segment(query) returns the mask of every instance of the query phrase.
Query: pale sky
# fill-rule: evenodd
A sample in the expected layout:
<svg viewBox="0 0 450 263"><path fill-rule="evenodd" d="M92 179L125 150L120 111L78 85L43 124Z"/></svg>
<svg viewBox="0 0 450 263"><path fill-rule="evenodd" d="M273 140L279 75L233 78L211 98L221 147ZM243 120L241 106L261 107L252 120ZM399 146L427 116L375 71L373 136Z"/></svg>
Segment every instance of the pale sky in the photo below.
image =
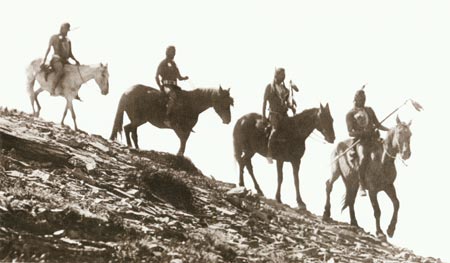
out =
<svg viewBox="0 0 450 263"><path fill-rule="evenodd" d="M401 203L396 233L390 242L413 250L420 255L437 257L450 261L448 245L450 214L448 210L450 176L446 166L449 143L446 134L450 127L446 110L450 68L450 1L360 1L179 1L0 1L0 30L2 37L0 53L1 105L32 112L25 85L25 68L31 60L44 56L50 35L58 33L61 22L70 22L76 30L69 33L75 55L82 64L109 63L110 79L110 94L103 96L93 80L79 90L84 102L74 102L79 129L109 138L118 101L125 89L139 83L157 87L154 78L157 66L164 57L165 49L169 44L177 47L176 61L182 74L190 76L190 80L179 84L188 91L197 87L229 87L235 100L231 124L225 126L212 109L202 114L188 142L186 154L206 175L213 175L217 180L238 183L238 169L233 157L232 130L237 119L248 112L261 112L264 87L272 80L275 67L285 67L287 81L293 80L301 90L295 96L301 110L329 102L334 120L337 141L346 139L345 113L351 108L354 92L366 83L367 106L372 106L380 120L410 97L420 102L426 110L417 114L409 104L399 111L400 118L406 121L413 120L411 145L412 155L406 166L397 160L398 176L395 185ZM300 170L301 193L309 211L322 215L325 199L325 182L330 174L329 162L332 145L309 139ZM138 129L141 148L176 153L180 144L173 131L159 130L146 123ZM264 158L256 155L253 160L256 176L267 197L274 198L276 188L276 166L268 164ZM39 98L43 107L41 117L46 120L60 123L65 101L42 92ZM367 231L374 232L373 212L368 198L357 198L356 210L357 220ZM340 179L335 185L332 196L332 218L349 222L348 211L340 212L341 198L345 191ZM290 165L285 163L285 174L282 191L282 201L295 207L294 188ZM382 228L386 230L391 217L392 206L385 193L379 193ZM393 127L396 115L385 122L386 126ZM246 174L246 185L253 190L250 177ZM69 114L65 124L73 125Z"/></svg>

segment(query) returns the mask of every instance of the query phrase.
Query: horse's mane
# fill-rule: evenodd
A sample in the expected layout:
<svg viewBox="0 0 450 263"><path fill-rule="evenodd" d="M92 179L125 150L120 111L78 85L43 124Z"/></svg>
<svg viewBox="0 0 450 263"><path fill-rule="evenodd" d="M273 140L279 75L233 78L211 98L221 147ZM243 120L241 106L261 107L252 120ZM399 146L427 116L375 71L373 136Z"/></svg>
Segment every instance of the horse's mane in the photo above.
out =
<svg viewBox="0 0 450 263"><path fill-rule="evenodd" d="M189 92L196 96L201 95L209 95L214 96L219 94L219 89L215 88L197 88Z"/></svg>
<svg viewBox="0 0 450 263"><path fill-rule="evenodd" d="M302 112L291 117L289 118L295 121L297 123L304 123L307 119L312 117L313 116L317 113L318 108L309 108L311 109L306 109L302 111Z"/></svg>

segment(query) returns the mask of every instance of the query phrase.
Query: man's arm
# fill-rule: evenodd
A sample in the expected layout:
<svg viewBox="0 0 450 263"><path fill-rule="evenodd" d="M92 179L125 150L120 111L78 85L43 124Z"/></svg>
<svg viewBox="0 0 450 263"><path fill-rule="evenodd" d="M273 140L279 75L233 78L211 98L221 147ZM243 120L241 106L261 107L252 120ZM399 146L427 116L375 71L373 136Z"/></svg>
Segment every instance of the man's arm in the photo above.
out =
<svg viewBox="0 0 450 263"><path fill-rule="evenodd" d="M371 115L372 115L373 121L374 124L376 129L382 130L384 131L388 131L389 129L381 124L378 119L375 113L372 108L368 107L370 108L368 108Z"/></svg>
<svg viewBox="0 0 450 263"><path fill-rule="evenodd" d="M187 80L189 77L188 76L182 77L176 64L175 63L175 62L172 63L174 64L177 74L177 79L180 80Z"/></svg>
<svg viewBox="0 0 450 263"><path fill-rule="evenodd" d="M49 41L48 47L45 54L44 58L41 64L41 66L45 64L47 57L50 51L54 41L55 36L52 36Z"/></svg>
<svg viewBox="0 0 450 263"><path fill-rule="evenodd" d="M263 102L262 112L263 120L266 120L266 111L267 101L269 96L270 90L270 85L268 85L265 90Z"/></svg>
<svg viewBox="0 0 450 263"><path fill-rule="evenodd" d="M346 122L349 135L349 136L354 137L358 137L362 135L363 134L359 131L355 130L354 125L354 120L353 113L351 110L346 116Z"/></svg>
<svg viewBox="0 0 450 263"><path fill-rule="evenodd" d="M70 40L69 42L69 46L70 58L71 58L75 61L76 65L80 65L79 61L75 58L72 52L72 48Z"/></svg>
<svg viewBox="0 0 450 263"><path fill-rule="evenodd" d="M157 70L155 78L155 80L157 84L161 91L162 92L164 92L163 86L162 86L160 78L160 74L162 66L162 63L164 62L161 62L158 67Z"/></svg>

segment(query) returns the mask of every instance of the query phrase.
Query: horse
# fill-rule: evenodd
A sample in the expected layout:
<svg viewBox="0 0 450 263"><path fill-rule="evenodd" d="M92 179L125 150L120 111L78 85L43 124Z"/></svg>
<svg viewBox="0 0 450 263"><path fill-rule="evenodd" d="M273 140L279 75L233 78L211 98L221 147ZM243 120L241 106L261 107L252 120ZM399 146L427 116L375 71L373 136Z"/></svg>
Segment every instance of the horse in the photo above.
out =
<svg viewBox="0 0 450 263"><path fill-rule="evenodd" d="M319 108L308 109L291 117L287 117L283 123L282 129L280 129L278 139L272 150L273 157L277 162L278 186L276 196L276 200L281 204L281 196L280 191L283 178L283 162L290 162L292 166L296 192L296 201L300 209L307 209L300 195L299 186L299 171L301 160L305 152L305 141L310 134L316 129L322 133L328 143L333 143L335 138L333 122L328 103L324 108L321 103ZM237 121L233 131L234 147L234 156L239 165L239 186L244 186L244 167L246 167L253 181L255 189L260 195L263 195L254 175L251 160L256 152L263 156L267 156L268 140L268 133L264 125L260 125L263 123L262 115L255 113L250 113L243 116Z"/></svg>
<svg viewBox="0 0 450 263"><path fill-rule="evenodd" d="M410 129L411 121L407 124L401 121L397 115L396 122L396 126L388 131L385 140L377 143L374 147L365 177L371 203L373 208L376 221L376 235L380 238L384 239L386 237L380 226L380 219L381 211L378 203L377 196L378 192L384 191L392 201L394 209L392 218L387 230L388 237L392 237L396 228L399 206L399 201L396 194L394 183L397 174L395 166L396 155L400 155L402 160L408 160L411 154L410 143L411 132ZM332 153L332 160L336 160L331 165L332 175L326 182L326 203L323 215L323 220L330 220L330 194L332 190L334 182L341 176L346 187L346 192L342 209L349 207L350 219L351 225L358 227L354 209L354 204L359 185L359 180L358 171L359 167L357 158L352 157L353 153L347 149L352 143L353 139L348 139L339 143Z"/></svg>
<svg viewBox="0 0 450 263"><path fill-rule="evenodd" d="M224 124L229 124L231 120L230 108L234 103L229 91L219 87L219 89L197 89L190 91L179 91L177 98L177 104L174 108L173 113L174 117L169 128L164 122L166 114L166 95L161 94L161 91L148 86L138 84L131 87L123 93L119 102L110 139L115 140L118 133L122 134L123 117L123 113L126 112L131 122L123 127L126 135L127 145L131 148L130 132L135 148L139 150L137 128L144 123L148 122L157 127L162 129L167 128L174 130L180 141L180 147L177 154L179 156L183 156L185 151L187 141L193 128L197 122L200 114L212 106Z"/></svg>
<svg viewBox="0 0 450 263"><path fill-rule="evenodd" d="M64 120L69 109L71 112L75 130L77 130L76 116L73 107L73 99L78 98L78 92L82 84L83 84L92 79L94 79L101 91L101 95L107 95L109 90L109 78L108 65L101 64L89 65L74 65L68 64L64 66L65 74L59 85L55 90L55 96L61 96L66 98L66 105L60 125L64 125ZM51 88L56 80L55 77L55 73L49 73L47 80L45 77L45 72L39 69L43 59L34 59L26 69L27 79L27 88L30 98L34 115L38 117L40 113L41 107L37 97L43 90L51 92ZM35 91L34 88L34 83L37 80L41 87ZM37 112L35 109L35 101L37 105Z"/></svg>

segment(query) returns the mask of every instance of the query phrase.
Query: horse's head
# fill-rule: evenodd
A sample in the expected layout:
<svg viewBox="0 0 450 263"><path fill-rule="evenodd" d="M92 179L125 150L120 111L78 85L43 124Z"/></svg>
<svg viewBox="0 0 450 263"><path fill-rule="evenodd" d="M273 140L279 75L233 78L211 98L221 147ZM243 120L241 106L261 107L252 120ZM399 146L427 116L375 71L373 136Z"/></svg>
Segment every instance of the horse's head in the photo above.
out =
<svg viewBox="0 0 450 263"><path fill-rule="evenodd" d="M230 95L230 89L224 90L220 85L218 92L214 94L213 99L213 107L216 112L221 118L224 124L228 124L231 120L231 116L230 107L234 105L234 101L232 97Z"/></svg>
<svg viewBox="0 0 450 263"><path fill-rule="evenodd" d="M397 124L394 129L392 137L392 141L391 143L394 148L398 150L398 152L403 160L405 160L409 159L411 155L410 144L410 139L412 135L411 131L410 130L411 121L407 124L401 121L400 120L398 116L397 116L396 120Z"/></svg>
<svg viewBox="0 0 450 263"><path fill-rule="evenodd" d="M94 76L95 81L100 88L101 90L102 95L107 95L109 91L109 79L108 64L104 65L101 62L97 70L95 72L95 78Z"/></svg>
<svg viewBox="0 0 450 263"><path fill-rule="evenodd" d="M333 119L330 112L329 106L328 102L324 108L320 103L320 107L317 113L318 121L318 125L316 129L320 131L325 138L326 141L330 143L334 143L335 137L335 135L333 125Z"/></svg>

